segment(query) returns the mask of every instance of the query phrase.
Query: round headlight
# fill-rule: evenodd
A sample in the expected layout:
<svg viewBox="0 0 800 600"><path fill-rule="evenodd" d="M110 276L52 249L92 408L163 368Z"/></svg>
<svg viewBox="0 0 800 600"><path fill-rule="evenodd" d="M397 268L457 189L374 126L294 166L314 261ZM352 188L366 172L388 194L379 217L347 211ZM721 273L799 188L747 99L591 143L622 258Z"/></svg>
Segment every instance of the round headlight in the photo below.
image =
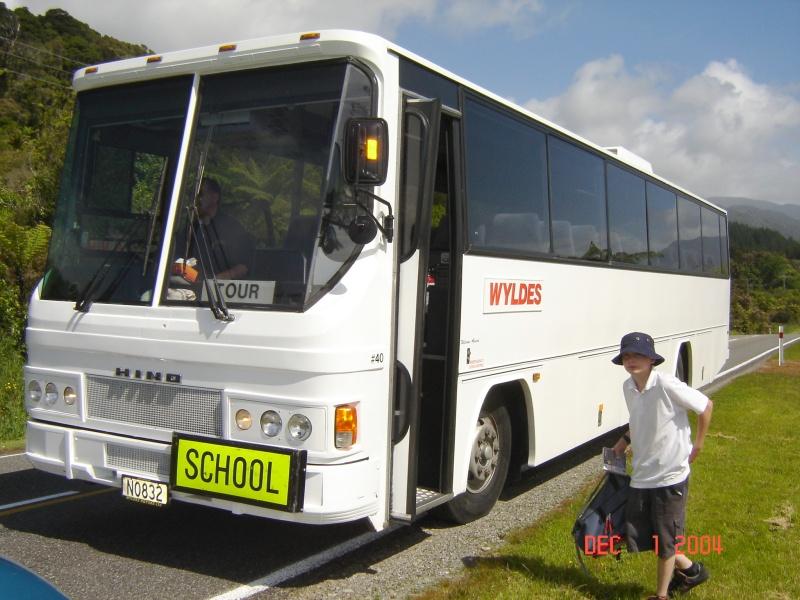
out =
<svg viewBox="0 0 800 600"><path fill-rule="evenodd" d="M44 396L46 404L53 405L58 399L58 391L56 385L53 383L48 383L45 388L45 392Z"/></svg>
<svg viewBox="0 0 800 600"><path fill-rule="evenodd" d="M275 410L270 410L263 413L261 417L261 427L265 435L272 438L280 433L282 426L282 421L280 416Z"/></svg>
<svg viewBox="0 0 800 600"><path fill-rule="evenodd" d="M299 414L294 414L288 421L287 429L291 438L296 441L304 441L310 436L312 428L311 422L305 415Z"/></svg>
<svg viewBox="0 0 800 600"><path fill-rule="evenodd" d="M66 386L63 392L63 395L65 403L70 406L74 404L77 398L77 394L73 388L69 386Z"/></svg>
<svg viewBox="0 0 800 600"><path fill-rule="evenodd" d="M252 423L252 419L250 413L245 409L241 409L236 412L235 418L237 426L242 430L247 430L251 427Z"/></svg>
<svg viewBox="0 0 800 600"><path fill-rule="evenodd" d="M28 388L28 397L31 402L39 402L42 397L42 390L40 384L36 381L30 381Z"/></svg>

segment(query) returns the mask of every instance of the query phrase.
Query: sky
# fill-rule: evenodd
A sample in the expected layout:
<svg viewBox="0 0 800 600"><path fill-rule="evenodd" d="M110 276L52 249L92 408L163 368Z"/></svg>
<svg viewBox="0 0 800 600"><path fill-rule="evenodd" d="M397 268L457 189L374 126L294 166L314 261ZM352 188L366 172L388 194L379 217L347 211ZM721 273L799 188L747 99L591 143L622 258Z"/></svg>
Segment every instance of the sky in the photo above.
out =
<svg viewBox="0 0 800 600"><path fill-rule="evenodd" d="M741 196L781 203L800 204L800 0L329 0L29 0L21 2L5 0L10 9L25 5L36 14L60 7L98 31L129 42L142 43L157 52L291 32L338 28L357 29L379 34L461 76L603 146L624 146L652 162L656 173L702 196Z"/></svg>

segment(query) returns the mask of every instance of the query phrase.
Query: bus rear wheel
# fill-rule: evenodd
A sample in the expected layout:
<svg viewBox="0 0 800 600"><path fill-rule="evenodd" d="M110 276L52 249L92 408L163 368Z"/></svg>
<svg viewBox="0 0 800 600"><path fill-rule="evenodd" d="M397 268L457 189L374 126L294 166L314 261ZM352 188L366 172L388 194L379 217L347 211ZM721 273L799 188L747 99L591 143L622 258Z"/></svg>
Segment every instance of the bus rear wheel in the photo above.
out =
<svg viewBox="0 0 800 600"><path fill-rule="evenodd" d="M496 502L504 486L510 462L511 452L511 423L508 411L501 403L482 408L474 430L467 479L467 490L443 506L440 515L450 521L462 524L472 521L488 514Z"/></svg>
<svg viewBox="0 0 800 600"><path fill-rule="evenodd" d="M681 347L678 356L675 375L678 379L688 384L688 378L687 367L686 362L684 356L684 349L685 348Z"/></svg>

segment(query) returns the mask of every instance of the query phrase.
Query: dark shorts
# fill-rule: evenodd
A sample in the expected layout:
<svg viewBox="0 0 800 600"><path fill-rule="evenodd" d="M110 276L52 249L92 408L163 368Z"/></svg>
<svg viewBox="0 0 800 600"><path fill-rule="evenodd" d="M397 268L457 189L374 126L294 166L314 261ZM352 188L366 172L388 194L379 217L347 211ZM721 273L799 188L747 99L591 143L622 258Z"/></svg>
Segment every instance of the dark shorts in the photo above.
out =
<svg viewBox="0 0 800 600"><path fill-rule="evenodd" d="M688 478L682 482L670 486L646 489L630 488L625 513L625 534L628 550L632 552L655 550L660 558L669 558L675 554L676 536L684 536L686 503L688 495Z"/></svg>

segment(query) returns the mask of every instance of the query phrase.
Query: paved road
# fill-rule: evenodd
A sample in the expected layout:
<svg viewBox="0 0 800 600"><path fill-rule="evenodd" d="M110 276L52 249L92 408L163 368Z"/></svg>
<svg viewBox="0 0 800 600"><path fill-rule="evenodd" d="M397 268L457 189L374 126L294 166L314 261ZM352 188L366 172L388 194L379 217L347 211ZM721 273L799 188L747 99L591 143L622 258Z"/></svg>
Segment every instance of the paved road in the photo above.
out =
<svg viewBox="0 0 800 600"><path fill-rule="evenodd" d="M777 335L758 335L736 336L731 339L729 345L730 353L730 357L722 370L723 372L735 365L742 363L750 358L761 354L766 351L771 350L778 346L778 336ZM800 338L800 334L786 334L784 340L784 344L791 344L796 342Z"/></svg>
<svg viewBox="0 0 800 600"><path fill-rule="evenodd" d="M491 516L464 527L448 527L430 518L375 539L365 521L322 528L283 524L180 503L159 510L122 500L117 490L80 482L72 482L32 469L23 455L0 457L0 553L35 570L75 600L94 598L143 600L163 597L208 598L233 590L241 597L281 578L263 579L272 572L299 574L304 565L320 563L315 554L367 539L373 540L368 547L281 588L260 593L257 597L345 597L402 596L459 569L463 561L501 542L497 536L530 522L576 492L596 470L595 458L605 440L598 440L536 470L506 492ZM775 336L745 336L731 341L731 359L725 368L775 347ZM260 580L262 587L239 587Z"/></svg>

